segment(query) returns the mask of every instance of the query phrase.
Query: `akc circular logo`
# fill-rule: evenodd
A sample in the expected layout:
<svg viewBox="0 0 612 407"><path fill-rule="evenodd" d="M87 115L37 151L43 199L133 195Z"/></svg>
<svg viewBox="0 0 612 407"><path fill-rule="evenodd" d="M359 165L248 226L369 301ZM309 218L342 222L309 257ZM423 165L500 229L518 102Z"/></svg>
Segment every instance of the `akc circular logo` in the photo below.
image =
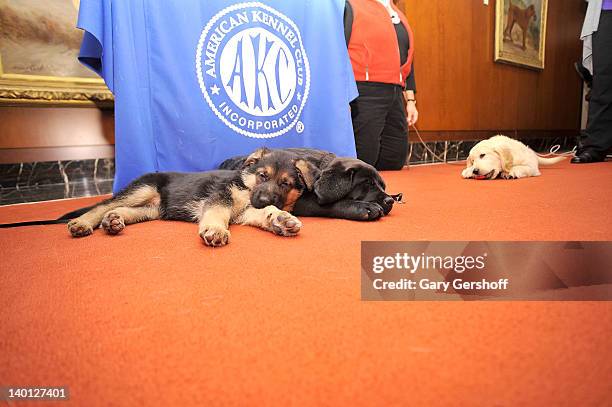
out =
<svg viewBox="0 0 612 407"><path fill-rule="evenodd" d="M198 45L196 57L196 67L199 84L205 99L217 117L234 131L245 136L257 138L273 138L283 135L295 127L298 133L304 132L304 124L299 120L308 98L310 87L310 67L299 29L291 19L271 7L258 2L246 2L233 5L222 10L211 19L202 32Z"/></svg>

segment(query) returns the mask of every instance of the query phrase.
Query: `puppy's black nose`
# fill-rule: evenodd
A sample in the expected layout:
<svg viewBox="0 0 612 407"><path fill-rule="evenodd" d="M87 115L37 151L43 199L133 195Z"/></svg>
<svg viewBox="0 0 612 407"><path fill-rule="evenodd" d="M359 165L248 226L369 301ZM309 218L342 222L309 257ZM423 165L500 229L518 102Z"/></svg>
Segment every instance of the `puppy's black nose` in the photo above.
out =
<svg viewBox="0 0 612 407"><path fill-rule="evenodd" d="M261 206L262 207L268 206L273 204L273 200L271 196L266 194L259 194L257 197L257 199L259 203Z"/></svg>
<svg viewBox="0 0 612 407"><path fill-rule="evenodd" d="M388 196L383 200L383 204L387 206L391 206L393 205L395 201L392 197Z"/></svg>
<svg viewBox="0 0 612 407"><path fill-rule="evenodd" d="M479 170L476 168L474 168L473 171L473 175L479 175Z"/></svg>

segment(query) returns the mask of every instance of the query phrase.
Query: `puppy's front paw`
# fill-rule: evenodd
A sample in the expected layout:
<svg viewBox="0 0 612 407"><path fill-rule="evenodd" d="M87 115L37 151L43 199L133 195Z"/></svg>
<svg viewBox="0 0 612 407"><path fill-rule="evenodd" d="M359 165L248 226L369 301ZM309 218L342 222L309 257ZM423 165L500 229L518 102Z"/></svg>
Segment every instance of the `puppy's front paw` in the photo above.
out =
<svg viewBox="0 0 612 407"><path fill-rule="evenodd" d="M274 233L281 236L294 236L298 234L301 229L302 224L298 218L285 211L281 211L273 215L271 219L271 228Z"/></svg>
<svg viewBox="0 0 612 407"><path fill-rule="evenodd" d="M200 236L205 244L212 247L220 247L229 244L230 234L229 230L219 226L210 226L204 226L200 228Z"/></svg>
<svg viewBox="0 0 612 407"><path fill-rule="evenodd" d="M465 168L462 172L462 174L461 174L464 179L469 179L473 177L473 170L470 166L469 168Z"/></svg>
<svg viewBox="0 0 612 407"><path fill-rule="evenodd" d="M512 180L517 179L524 178L529 176L529 174L525 172L522 168L512 168L509 172L505 173L503 173L500 175L503 179Z"/></svg>
<svg viewBox="0 0 612 407"><path fill-rule="evenodd" d="M529 177L531 174L523 168L515 167L510 170L509 175L511 179L517 179Z"/></svg>
<svg viewBox="0 0 612 407"><path fill-rule="evenodd" d="M70 221L67 226L69 231L73 237L84 237L93 234L93 229L92 225L84 221L79 218Z"/></svg>
<svg viewBox="0 0 612 407"><path fill-rule="evenodd" d="M359 221L376 221L384 216L384 210L380 204L374 202L356 201L352 201L349 207L345 212L346 218L349 219Z"/></svg>
<svg viewBox="0 0 612 407"><path fill-rule="evenodd" d="M119 213L113 211L109 211L104 217L101 223L101 225L108 234L115 235L121 232L125 227L125 223L122 217Z"/></svg>

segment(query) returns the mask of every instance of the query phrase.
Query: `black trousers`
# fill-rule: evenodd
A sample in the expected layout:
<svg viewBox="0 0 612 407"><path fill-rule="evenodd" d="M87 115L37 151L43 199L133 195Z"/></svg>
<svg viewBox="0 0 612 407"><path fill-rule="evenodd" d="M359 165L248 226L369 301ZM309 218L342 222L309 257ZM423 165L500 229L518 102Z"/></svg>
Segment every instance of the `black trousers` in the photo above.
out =
<svg viewBox="0 0 612 407"><path fill-rule="evenodd" d="M602 11L598 31L593 34L593 84L591 92L591 99L589 105L587 128L581 133L581 151L590 151L603 157L612 146L612 11Z"/></svg>
<svg viewBox="0 0 612 407"><path fill-rule="evenodd" d="M351 103L351 112L358 158L380 170L399 170L405 165L408 149L408 130L402 86L397 85L366 82L358 82L359 97Z"/></svg>

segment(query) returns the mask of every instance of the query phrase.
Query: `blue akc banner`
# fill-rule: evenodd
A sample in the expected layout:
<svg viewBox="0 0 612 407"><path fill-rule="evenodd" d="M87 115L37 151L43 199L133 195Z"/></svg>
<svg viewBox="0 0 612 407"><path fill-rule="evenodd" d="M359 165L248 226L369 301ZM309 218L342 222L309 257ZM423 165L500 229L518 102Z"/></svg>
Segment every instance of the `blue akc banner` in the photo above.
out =
<svg viewBox="0 0 612 407"><path fill-rule="evenodd" d="M115 96L116 142L116 165L115 192L143 173L159 171L202 171L216 168L220 162L234 155L246 154L260 147L307 147L327 150L342 156L356 156L349 106L349 102L358 95L344 39L343 20L344 0L269 0L258 2L239 2L223 0L182 0L178 2L145 0L81 0L78 26L85 31L80 57L82 62L99 73Z"/></svg>

